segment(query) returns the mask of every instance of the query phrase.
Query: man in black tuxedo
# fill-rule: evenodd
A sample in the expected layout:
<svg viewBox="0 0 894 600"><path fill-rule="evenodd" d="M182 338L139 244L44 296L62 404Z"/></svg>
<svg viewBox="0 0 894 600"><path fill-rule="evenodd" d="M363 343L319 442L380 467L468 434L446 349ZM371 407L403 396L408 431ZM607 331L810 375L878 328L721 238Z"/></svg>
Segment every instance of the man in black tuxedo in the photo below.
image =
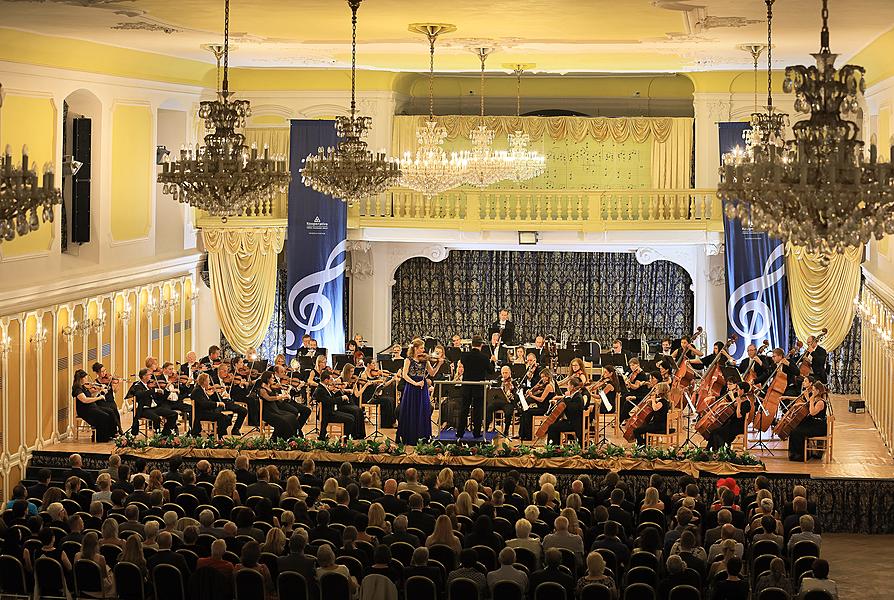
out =
<svg viewBox="0 0 894 600"><path fill-rule="evenodd" d="M138 374L139 379L132 384L125 398L134 398L135 411L131 432L134 436L139 434L139 418L149 418L152 422L155 429L161 428L161 420L165 420L164 426L161 432L162 435L168 435L177 432L177 426L178 412L160 403L165 391L159 387L149 388L149 382L151 375L149 369L143 367Z"/></svg>
<svg viewBox="0 0 894 600"><path fill-rule="evenodd" d="M424 500L422 495L415 493L409 497L409 512L407 513L408 527L419 529L427 535L432 535L435 525L435 516L423 511Z"/></svg>
<svg viewBox="0 0 894 600"><path fill-rule="evenodd" d="M499 333L492 333L490 343L487 348L491 362L495 371L501 366L508 363L509 361L508 351L504 342L502 342Z"/></svg>
<svg viewBox="0 0 894 600"><path fill-rule="evenodd" d="M215 367L221 363L221 349L216 345L209 346L208 354L199 361L201 365L207 368Z"/></svg>
<svg viewBox="0 0 894 600"><path fill-rule="evenodd" d="M536 360L537 364L544 366L548 366L550 357L546 347L545 338L541 335L536 335L534 343L534 348L529 349L527 352L534 355Z"/></svg>
<svg viewBox="0 0 894 600"><path fill-rule="evenodd" d="M510 319L509 310L504 308L499 311L499 316L498 320L494 322L489 330L489 334L499 333L503 345L514 345L515 340L514 335L514 324Z"/></svg>
<svg viewBox="0 0 894 600"><path fill-rule="evenodd" d="M484 397L484 387L479 385L465 385L460 418L458 423L457 434L457 439L461 439L465 433L470 411L472 416L472 431L475 438L481 438L482 418L482 408ZM472 339L472 347L470 351L462 353L460 361L464 368L463 380L468 381L478 382L489 381L493 376L493 367L488 355L482 351L483 342L480 336L476 335Z"/></svg>
<svg viewBox="0 0 894 600"><path fill-rule="evenodd" d="M811 366L812 373L817 380L824 384L827 384L827 363L828 353L826 349L819 345L816 335L807 337L807 348L805 352L805 358Z"/></svg>
<svg viewBox="0 0 894 600"><path fill-rule="evenodd" d="M320 439L326 439L329 422L343 423L345 434L350 435L355 439L365 439L365 424L363 420L363 410L358 406L350 403L345 396L332 389L332 380L331 373L327 369L321 377L320 383L314 391L314 400L322 405L322 415L320 427Z"/></svg>

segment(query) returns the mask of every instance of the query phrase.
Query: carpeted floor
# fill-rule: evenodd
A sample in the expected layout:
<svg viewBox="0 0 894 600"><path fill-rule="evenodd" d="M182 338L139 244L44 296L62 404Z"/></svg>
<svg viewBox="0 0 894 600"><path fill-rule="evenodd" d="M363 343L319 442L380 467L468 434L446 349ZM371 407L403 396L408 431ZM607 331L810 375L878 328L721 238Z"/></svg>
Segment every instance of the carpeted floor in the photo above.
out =
<svg viewBox="0 0 894 600"><path fill-rule="evenodd" d="M839 599L844 600L888 600L892 598L890 575L891 560L894 556L894 535L870 535L828 534L823 536L821 555L830 562L830 578L836 581L839 587Z"/></svg>

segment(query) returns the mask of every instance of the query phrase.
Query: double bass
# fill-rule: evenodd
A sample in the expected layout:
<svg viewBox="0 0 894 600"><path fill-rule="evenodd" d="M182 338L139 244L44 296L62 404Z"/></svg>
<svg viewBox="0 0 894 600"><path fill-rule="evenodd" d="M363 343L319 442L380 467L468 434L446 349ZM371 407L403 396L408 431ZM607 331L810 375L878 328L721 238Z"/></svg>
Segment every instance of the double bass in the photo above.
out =
<svg viewBox="0 0 894 600"><path fill-rule="evenodd" d="M673 408L680 408L682 404L684 393L691 385L695 377L695 373L688 361L683 359L674 374L668 398Z"/></svg>
<svg viewBox="0 0 894 600"><path fill-rule="evenodd" d="M782 398L788 385L788 376L784 371L782 362L780 362L770 380L762 401L763 409L757 408L754 413L752 425L756 430L765 431L769 430L776 415ZM789 351L785 358L791 357L803 346L799 340Z"/></svg>
<svg viewBox="0 0 894 600"><path fill-rule="evenodd" d="M700 382L696 391L696 410L701 413L708 408L707 403L707 397L713 397L717 398L722 392L726 384L725 378L720 367L720 359L727 348L739 338L734 333L723 345L711 363L706 370Z"/></svg>
<svg viewBox="0 0 894 600"><path fill-rule="evenodd" d="M624 439L631 443L635 440L635 430L645 424L649 417L654 411L652 406L652 402L657 393L657 384L637 405L631 412L625 424L625 428L623 434Z"/></svg>
<svg viewBox="0 0 894 600"><path fill-rule="evenodd" d="M812 373L812 356L810 361L806 360L809 354L809 350L803 354L798 363L800 375L805 378ZM815 336L815 342L818 346L822 342L828 333L828 329L824 327L819 334Z"/></svg>

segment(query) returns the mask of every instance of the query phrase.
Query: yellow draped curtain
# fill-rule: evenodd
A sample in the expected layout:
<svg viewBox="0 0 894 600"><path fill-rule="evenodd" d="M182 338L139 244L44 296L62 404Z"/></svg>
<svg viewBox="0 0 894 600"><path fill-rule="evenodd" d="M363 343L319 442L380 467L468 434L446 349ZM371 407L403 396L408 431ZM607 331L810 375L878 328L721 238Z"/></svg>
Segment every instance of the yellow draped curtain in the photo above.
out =
<svg viewBox="0 0 894 600"><path fill-rule="evenodd" d="M263 340L268 329L275 303L277 258L283 247L286 227L243 228L235 227L203 228L203 237L208 256L210 281L216 310L223 334L237 352L246 353L253 348L257 348Z"/></svg>
<svg viewBox="0 0 894 600"><path fill-rule="evenodd" d="M788 279L792 323L798 339L805 340L808 336L818 334L824 326L829 330L823 346L831 351L839 347L852 328L854 313L854 301L860 290L860 265L862 257L862 248L850 248L843 254L833 254L826 260L799 247L788 244L786 258L786 272Z"/></svg>
<svg viewBox="0 0 894 600"><path fill-rule="evenodd" d="M619 118L597 117L537 117L489 116L482 119L486 125L494 130L496 136L505 136L517 130L526 132L535 143L547 136L554 140L568 140L577 144L589 139L599 142L609 141L621 143L631 140L640 143L651 141L651 187L662 189L685 189L690 187L690 179L693 142L693 118L653 117L623 117ZM417 146L416 129L424 124L428 117L399 115L394 117L392 139L392 156L402 156L405 151L414 152ZM483 121L480 116L446 115L435 117L436 121L447 130L447 139L468 138L471 131Z"/></svg>
<svg viewBox="0 0 894 600"><path fill-rule="evenodd" d="M256 145L260 151L266 144L270 151L271 156L278 155L284 156L288 166L290 153L290 129L287 125L283 127L249 127L244 130L246 146ZM273 201L273 216L285 218L287 214L288 198L287 192L280 192L275 189Z"/></svg>

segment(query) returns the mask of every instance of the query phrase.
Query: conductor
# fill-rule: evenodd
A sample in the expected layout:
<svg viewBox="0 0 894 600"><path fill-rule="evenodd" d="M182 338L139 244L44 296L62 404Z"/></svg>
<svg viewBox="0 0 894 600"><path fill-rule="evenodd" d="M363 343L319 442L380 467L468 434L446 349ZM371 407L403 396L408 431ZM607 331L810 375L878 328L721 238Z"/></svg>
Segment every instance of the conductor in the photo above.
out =
<svg viewBox="0 0 894 600"><path fill-rule="evenodd" d="M461 440L465 433L470 412L472 416L472 429L474 438L480 438L482 430L482 408L484 400L484 386L476 385L463 385L463 397L460 417L457 428L457 439ZM482 351L483 341L480 335L473 336L470 350L461 354L460 362L463 367L463 377L464 381L478 382L489 381L493 375L493 367L487 354Z"/></svg>

